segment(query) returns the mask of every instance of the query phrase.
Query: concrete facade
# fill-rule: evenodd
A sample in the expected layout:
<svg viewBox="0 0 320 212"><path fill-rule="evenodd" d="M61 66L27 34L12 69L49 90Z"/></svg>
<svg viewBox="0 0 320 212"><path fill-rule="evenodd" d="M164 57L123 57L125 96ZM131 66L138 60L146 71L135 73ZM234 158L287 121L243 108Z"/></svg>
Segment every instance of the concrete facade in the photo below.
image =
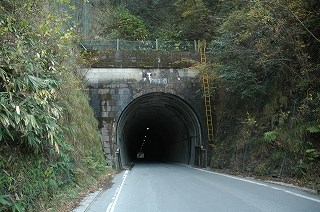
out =
<svg viewBox="0 0 320 212"><path fill-rule="evenodd" d="M204 121L205 117L204 107L201 89L201 85L198 71L194 70L190 68L186 69L152 69L130 68L92 68L82 70L87 85L90 93L90 102L94 110L96 116L99 122L99 126L101 134L101 138L106 158L113 167L117 164L116 152L120 149L119 129L119 121L123 112L132 102L147 94L159 93L168 94L181 99L194 115L198 122L196 128L199 128L199 132L191 132L192 136L199 139L193 140L192 153L192 161L185 163L198 165L197 155L202 155L194 151L195 148L206 148L206 134Z"/></svg>

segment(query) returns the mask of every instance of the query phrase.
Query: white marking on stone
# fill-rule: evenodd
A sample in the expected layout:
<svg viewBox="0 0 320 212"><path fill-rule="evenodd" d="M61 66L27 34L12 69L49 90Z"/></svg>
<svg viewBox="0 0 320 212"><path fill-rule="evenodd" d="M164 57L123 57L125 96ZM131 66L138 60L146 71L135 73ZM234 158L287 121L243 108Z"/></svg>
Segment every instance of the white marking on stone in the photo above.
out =
<svg viewBox="0 0 320 212"><path fill-rule="evenodd" d="M150 79L150 83L157 84L168 84L167 78L155 79L150 78L149 81Z"/></svg>
<svg viewBox="0 0 320 212"><path fill-rule="evenodd" d="M151 78L151 73L147 73L149 81Z"/></svg>

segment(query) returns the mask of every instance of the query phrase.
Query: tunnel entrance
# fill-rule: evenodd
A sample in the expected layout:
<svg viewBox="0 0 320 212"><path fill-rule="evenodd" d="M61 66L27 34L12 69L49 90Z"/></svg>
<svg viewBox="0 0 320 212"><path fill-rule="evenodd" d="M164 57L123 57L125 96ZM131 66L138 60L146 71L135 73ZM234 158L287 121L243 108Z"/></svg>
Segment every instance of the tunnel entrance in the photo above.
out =
<svg viewBox="0 0 320 212"><path fill-rule="evenodd" d="M138 160L168 162L180 163L193 165L195 160L195 149L202 145L201 132L200 123L197 116L194 111L186 101L175 95L166 93L156 92L143 95L132 101L123 111L119 118L117 126L117 142L120 152L121 162L123 166Z"/></svg>

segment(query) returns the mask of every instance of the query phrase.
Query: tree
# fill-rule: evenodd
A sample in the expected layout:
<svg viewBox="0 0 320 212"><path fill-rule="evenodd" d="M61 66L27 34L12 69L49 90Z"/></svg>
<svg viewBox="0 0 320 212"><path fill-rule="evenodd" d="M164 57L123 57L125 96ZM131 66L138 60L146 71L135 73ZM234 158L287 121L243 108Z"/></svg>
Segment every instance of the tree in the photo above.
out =
<svg viewBox="0 0 320 212"><path fill-rule="evenodd" d="M129 10L134 14L142 19L146 25L147 28L150 32L152 39L168 39L170 40L179 37L179 29L177 26L177 21L179 18L179 13L176 9L174 2L174 0L160 0L162 1L156 0L133 0L127 2L126 7Z"/></svg>
<svg viewBox="0 0 320 212"><path fill-rule="evenodd" d="M77 38L74 27L70 27L70 18L69 13L73 7L68 0L45 1L23 0L12 1L6 0L0 2L0 38L1 42L0 55L0 192L0 211L44 211L49 208L56 210L52 204L61 205L55 202L58 197L57 192L63 192L66 187L69 193L75 181L81 187L81 181L86 182L86 188L92 180L104 167L104 160L99 136L97 122L94 117L82 84L75 74L78 68L77 59ZM82 148L90 142L90 148ZM82 180L75 180L79 175ZM80 175L76 170L82 170Z"/></svg>
<svg viewBox="0 0 320 212"><path fill-rule="evenodd" d="M265 145L272 145L277 146L275 154L281 155L281 159L275 163L282 167L285 159L289 168L285 170L286 174L303 176L308 172L312 173L317 164L306 157L306 152L314 155L315 134L307 136L311 131L318 134L318 124L320 119L319 108L320 85L318 72L316 71L319 66L319 58L313 51L318 45L319 25L314 23L319 13L319 9L314 3L298 0L291 1L281 0L265 1L261 0L247 2L245 1L232 7L227 6L228 15L217 12L220 16L220 23L217 29L216 39L212 42L213 52L217 61L220 65L215 71L220 72L221 88L230 97L224 101L232 101L237 103L227 105L226 110L230 110L232 114L238 114L244 120L246 113L253 114L259 126L254 130L258 141L266 129L275 136L272 141ZM243 130L247 127L244 121ZM225 137L221 133L218 137ZM267 158L273 153L268 153Z"/></svg>
<svg viewBox="0 0 320 212"><path fill-rule="evenodd" d="M128 10L123 8L119 8L116 12L113 21L112 25L110 26L111 31L118 35L120 39L133 40L145 40L149 37L149 33L142 19L134 15Z"/></svg>
<svg viewBox="0 0 320 212"><path fill-rule="evenodd" d="M100 7L96 6L101 4L96 3L92 8L91 6L92 14L95 14L90 22L91 33L91 37L96 38L118 39L131 40L144 40L148 38L150 34L144 22L140 17L135 15L126 8L121 6L115 8L104 6Z"/></svg>
<svg viewBox="0 0 320 212"><path fill-rule="evenodd" d="M180 22L180 28L182 32L182 36L186 39L191 40L200 40L204 39L211 40L213 36L214 32L214 26L213 17L210 12L210 11L206 6L202 0L189 0L185 1L181 0L176 0L176 6L181 13Z"/></svg>

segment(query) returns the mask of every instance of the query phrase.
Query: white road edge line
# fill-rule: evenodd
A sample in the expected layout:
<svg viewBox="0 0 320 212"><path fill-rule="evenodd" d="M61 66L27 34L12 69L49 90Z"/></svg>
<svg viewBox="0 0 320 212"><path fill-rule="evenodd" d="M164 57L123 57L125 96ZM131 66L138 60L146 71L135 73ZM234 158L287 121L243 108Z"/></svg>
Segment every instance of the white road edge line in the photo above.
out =
<svg viewBox="0 0 320 212"><path fill-rule="evenodd" d="M115 194L112 199L113 199L111 203L109 204L107 209L106 212L113 212L115 208L115 206L119 197L120 193L125 181L127 176L129 172L129 170L126 170L122 178L122 181L120 185L117 189L115 193Z"/></svg>
<svg viewBox="0 0 320 212"><path fill-rule="evenodd" d="M279 188L262 183L256 182L250 180L244 179L238 177L230 176L232 175L223 174L202 169L189 166L188 167L201 171L209 173L226 177L233 179L250 183L262 186L271 188L272 189L282 191L292 195L306 199L320 203L320 200L318 199L306 196L290 191L289 191L285 189Z"/></svg>
<svg viewBox="0 0 320 212"><path fill-rule="evenodd" d="M286 190L282 189L281 190L292 195L303 198L313 201L320 203L320 200L313 198L309 197L296 193Z"/></svg>

